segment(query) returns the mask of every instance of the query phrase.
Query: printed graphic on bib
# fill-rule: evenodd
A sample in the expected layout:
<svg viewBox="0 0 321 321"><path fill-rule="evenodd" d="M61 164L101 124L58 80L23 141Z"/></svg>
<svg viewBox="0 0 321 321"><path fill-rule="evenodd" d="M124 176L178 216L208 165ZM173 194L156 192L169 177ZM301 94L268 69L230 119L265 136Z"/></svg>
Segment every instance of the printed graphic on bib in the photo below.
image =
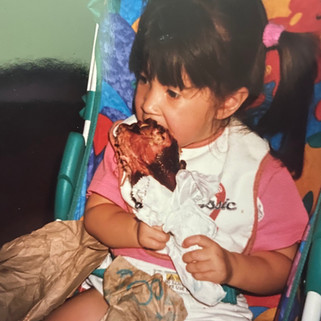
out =
<svg viewBox="0 0 321 321"><path fill-rule="evenodd" d="M201 209L205 207L209 209L213 209L213 210L210 216L213 220L215 220L219 214L221 210L225 210L232 211L237 209L237 204L228 198L226 198L226 191L221 182L219 186L219 190L215 195L215 197L206 204L204 204L200 205Z"/></svg>

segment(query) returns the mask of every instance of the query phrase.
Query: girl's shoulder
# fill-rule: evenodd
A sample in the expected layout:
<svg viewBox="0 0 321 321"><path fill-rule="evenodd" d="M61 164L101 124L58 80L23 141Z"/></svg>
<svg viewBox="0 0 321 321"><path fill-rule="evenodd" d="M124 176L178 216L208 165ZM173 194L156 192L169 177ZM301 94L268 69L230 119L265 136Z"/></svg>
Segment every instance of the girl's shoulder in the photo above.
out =
<svg viewBox="0 0 321 321"><path fill-rule="evenodd" d="M268 188L272 185L279 188L276 189L282 189L286 187L290 187L296 189L295 183L290 173L284 164L278 159L274 157L269 153L266 156L261 166L261 172L259 186L259 194L264 194Z"/></svg>
<svg viewBox="0 0 321 321"><path fill-rule="evenodd" d="M302 198L297 188L295 181L286 167L282 162L271 155L268 155L264 161L263 164L258 187L258 197L262 203L266 211L275 218L280 217L287 220L295 219L299 222L307 223L307 213L303 203Z"/></svg>
<svg viewBox="0 0 321 321"><path fill-rule="evenodd" d="M276 159L272 155L268 155L262 165L262 171L259 182L258 193L258 204L259 216L255 242L252 250L253 252L271 250L283 248L290 246L295 243L300 241L308 221L308 215L305 208L295 183L290 173L280 160Z"/></svg>

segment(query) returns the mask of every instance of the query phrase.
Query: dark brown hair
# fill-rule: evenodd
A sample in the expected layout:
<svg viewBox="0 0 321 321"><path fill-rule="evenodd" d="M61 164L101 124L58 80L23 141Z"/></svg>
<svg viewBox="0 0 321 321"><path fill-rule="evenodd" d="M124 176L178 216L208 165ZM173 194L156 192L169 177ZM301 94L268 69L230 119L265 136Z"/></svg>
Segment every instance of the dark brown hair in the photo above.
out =
<svg viewBox="0 0 321 321"><path fill-rule="evenodd" d="M138 31L133 44L130 60L130 68L138 78L142 71L150 79L156 78L164 85L183 87L182 71L186 72L193 84L198 88L209 87L218 99L223 99L243 86L249 90L249 96L236 115L262 136L271 136L282 133L281 147L275 153L285 164L294 175L299 176L302 169L307 114L313 91L316 69L317 41L312 35L283 32L278 45L281 62L281 81L274 100L269 110L255 126L251 122L246 116L245 110L258 96L263 91L266 49L262 41L264 29L268 22L265 10L260 0L150 0L141 18Z"/></svg>

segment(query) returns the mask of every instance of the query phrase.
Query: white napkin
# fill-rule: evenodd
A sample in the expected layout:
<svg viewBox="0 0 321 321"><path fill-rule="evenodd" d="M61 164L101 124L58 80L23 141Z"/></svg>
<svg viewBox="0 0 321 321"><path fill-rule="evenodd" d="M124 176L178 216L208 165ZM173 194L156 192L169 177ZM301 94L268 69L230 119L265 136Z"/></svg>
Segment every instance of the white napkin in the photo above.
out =
<svg viewBox="0 0 321 321"><path fill-rule="evenodd" d="M213 306L222 300L226 294L221 285L206 281L197 281L186 269L182 257L184 253L195 249L195 246L186 249L181 246L183 241L189 236L201 234L206 236L214 240L217 233L217 228L215 222L209 216L212 210L205 207L201 208L199 204L207 204L210 200L214 198L219 186L219 179L215 176L210 176L201 174L195 171L180 170L176 176L177 185L173 193L151 176L145 176L140 179L131 190L131 193L122 193L125 199L134 209L135 215L142 221L151 226L162 226L165 233L170 232L171 236L166 247L166 251L170 256L183 284L197 300L207 305ZM142 204L141 208L135 208L135 203L132 197L138 202ZM128 191L129 183L127 182L123 189Z"/></svg>

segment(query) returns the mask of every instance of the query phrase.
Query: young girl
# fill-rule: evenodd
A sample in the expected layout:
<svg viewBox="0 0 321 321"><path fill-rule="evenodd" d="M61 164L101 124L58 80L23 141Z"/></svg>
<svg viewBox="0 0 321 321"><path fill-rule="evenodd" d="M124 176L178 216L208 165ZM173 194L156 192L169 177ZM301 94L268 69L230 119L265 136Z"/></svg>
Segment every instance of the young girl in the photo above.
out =
<svg viewBox="0 0 321 321"><path fill-rule="evenodd" d="M130 68L137 78L137 88L134 102L136 118L129 121L152 119L169 130L176 139L181 150L180 156L187 164L186 168L208 175L217 175L220 179L220 192L214 196L216 201L211 217L221 232L225 233L226 238L217 242L203 235L194 235L185 239L182 245L187 249L196 244L200 248L188 251L183 257L187 270L195 279L208 281L239 289L241 293L249 293L261 296L270 296L281 292L286 282L293 258L307 222L307 215L288 169L294 175L299 175L302 168L305 122L316 72L317 41L312 35L287 33L282 27L269 24L262 3L257 0L150 0L141 18L130 59ZM136 219L127 206L121 195L116 160L112 147L107 145L104 160L98 169L90 186L84 221L87 231L110 248L115 256L121 255L140 269L152 274L157 270L176 272L169 257L159 255L157 251L164 248L170 236L159 226L150 226ZM262 91L265 66L265 54L270 48L279 50L281 65L281 79L274 100L268 113L255 124L246 118L246 109ZM211 307L197 301L186 290L181 295L188 313L187 320L252 320L244 295L238 294L236 304L221 302ZM99 289L92 288L68 301L49 316L48 320L99 320L109 308ZM273 153L281 158L286 167L270 154L266 142L243 124L246 123L262 135L282 134L282 138L279 151Z"/></svg>

